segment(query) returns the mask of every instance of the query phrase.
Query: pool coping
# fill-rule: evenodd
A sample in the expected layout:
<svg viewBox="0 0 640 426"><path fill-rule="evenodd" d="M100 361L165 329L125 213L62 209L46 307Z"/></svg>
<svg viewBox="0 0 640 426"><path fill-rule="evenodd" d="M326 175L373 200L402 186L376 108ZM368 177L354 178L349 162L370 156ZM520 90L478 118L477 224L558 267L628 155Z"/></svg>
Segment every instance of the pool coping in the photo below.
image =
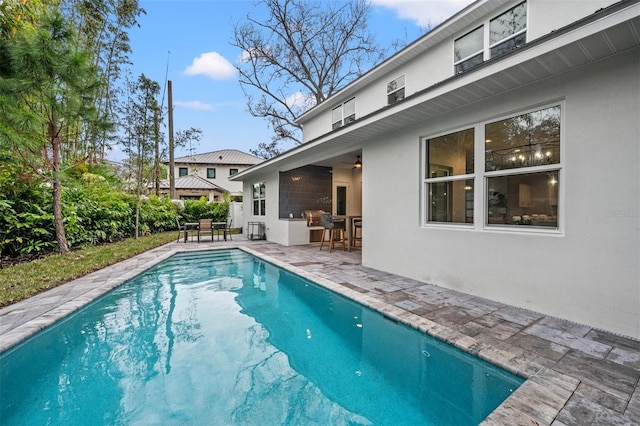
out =
<svg viewBox="0 0 640 426"><path fill-rule="evenodd" d="M355 301L396 321L442 341L525 379L521 386L517 389L481 423L482 425L529 424L550 425L558 415L580 384L580 380L498 348L406 310L357 291L242 244L218 246L208 245L193 246L170 243L45 292L26 300L0 309L0 353L22 342L46 327L87 305L113 289L173 255L182 252L239 249L307 279L335 293ZM6 321L22 315L30 316L22 323L12 328ZM72 284L76 294L70 295L68 291ZM32 311L35 306L41 306L40 310Z"/></svg>

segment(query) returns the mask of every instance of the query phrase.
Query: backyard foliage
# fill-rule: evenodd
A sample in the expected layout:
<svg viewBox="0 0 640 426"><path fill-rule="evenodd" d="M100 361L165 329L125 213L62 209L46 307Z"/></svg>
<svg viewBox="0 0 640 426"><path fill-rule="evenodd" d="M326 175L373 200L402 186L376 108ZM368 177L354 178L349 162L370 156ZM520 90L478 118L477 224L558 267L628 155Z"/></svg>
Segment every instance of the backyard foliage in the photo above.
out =
<svg viewBox="0 0 640 426"><path fill-rule="evenodd" d="M128 30L137 26L137 19L144 11L135 0L22 0L0 2L0 258L29 258L56 251L66 253L71 250L174 229L182 211L168 199L149 194L159 185L161 162L167 153L161 147L162 134L160 130L162 105L158 105L159 84L142 76L135 80L128 71L130 50ZM129 157L120 168L105 161L105 153L115 144L120 144ZM211 206L197 201L195 210L225 220L229 205ZM199 128L178 133L178 145L199 139Z"/></svg>

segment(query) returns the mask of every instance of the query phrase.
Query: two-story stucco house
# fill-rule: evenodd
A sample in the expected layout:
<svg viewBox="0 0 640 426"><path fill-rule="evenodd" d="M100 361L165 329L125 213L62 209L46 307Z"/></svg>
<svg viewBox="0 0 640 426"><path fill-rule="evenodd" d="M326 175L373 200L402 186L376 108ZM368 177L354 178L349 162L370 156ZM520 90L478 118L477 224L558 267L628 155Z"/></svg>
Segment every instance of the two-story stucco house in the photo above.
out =
<svg viewBox="0 0 640 426"><path fill-rule="evenodd" d="M179 157L174 160L174 172L176 188L176 198L182 199L189 198L197 199L203 196L212 201L221 200L226 192L235 197L242 196L242 183L229 180L230 177L265 160L258 157L233 149L222 150ZM161 193L169 193L169 180L161 182Z"/></svg>
<svg viewBox="0 0 640 426"><path fill-rule="evenodd" d="M362 216L362 265L596 327L640 339L640 2L632 1L478 0L297 119L303 127L304 144L232 177L244 183L245 221L264 221L268 240L288 245L308 242L304 223L297 219L304 209L320 208L337 213ZM357 160L361 160L362 168L350 167Z"/></svg>

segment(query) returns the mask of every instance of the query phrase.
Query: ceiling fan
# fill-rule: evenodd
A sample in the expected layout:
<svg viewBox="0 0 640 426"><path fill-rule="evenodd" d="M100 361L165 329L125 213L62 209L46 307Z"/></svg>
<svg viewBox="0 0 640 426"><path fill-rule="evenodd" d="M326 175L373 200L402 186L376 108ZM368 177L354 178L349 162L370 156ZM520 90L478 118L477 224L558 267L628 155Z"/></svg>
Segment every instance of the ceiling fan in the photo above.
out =
<svg viewBox="0 0 640 426"><path fill-rule="evenodd" d="M351 164L353 165L352 169L358 169L362 167L362 161L360 160L361 156L359 155L355 157L357 157L357 160L352 164L353 163L342 162L346 164Z"/></svg>

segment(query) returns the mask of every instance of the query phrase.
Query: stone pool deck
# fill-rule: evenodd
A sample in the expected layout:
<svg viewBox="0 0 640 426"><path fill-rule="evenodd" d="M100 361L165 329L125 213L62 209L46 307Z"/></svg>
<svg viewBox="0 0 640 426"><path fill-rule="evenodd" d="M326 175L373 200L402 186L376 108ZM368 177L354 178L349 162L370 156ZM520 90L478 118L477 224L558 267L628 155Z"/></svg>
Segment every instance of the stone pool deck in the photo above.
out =
<svg viewBox="0 0 640 426"><path fill-rule="evenodd" d="M172 243L119 263L0 310L0 352L10 347L178 251L239 247L381 312L389 317L418 329L528 379L524 384L484 421L483 425L581 425L640 425L640 342L571 322L361 266L360 249L349 252L320 250L318 244L287 247L263 241L248 241L241 236L234 235L234 241Z"/></svg>

